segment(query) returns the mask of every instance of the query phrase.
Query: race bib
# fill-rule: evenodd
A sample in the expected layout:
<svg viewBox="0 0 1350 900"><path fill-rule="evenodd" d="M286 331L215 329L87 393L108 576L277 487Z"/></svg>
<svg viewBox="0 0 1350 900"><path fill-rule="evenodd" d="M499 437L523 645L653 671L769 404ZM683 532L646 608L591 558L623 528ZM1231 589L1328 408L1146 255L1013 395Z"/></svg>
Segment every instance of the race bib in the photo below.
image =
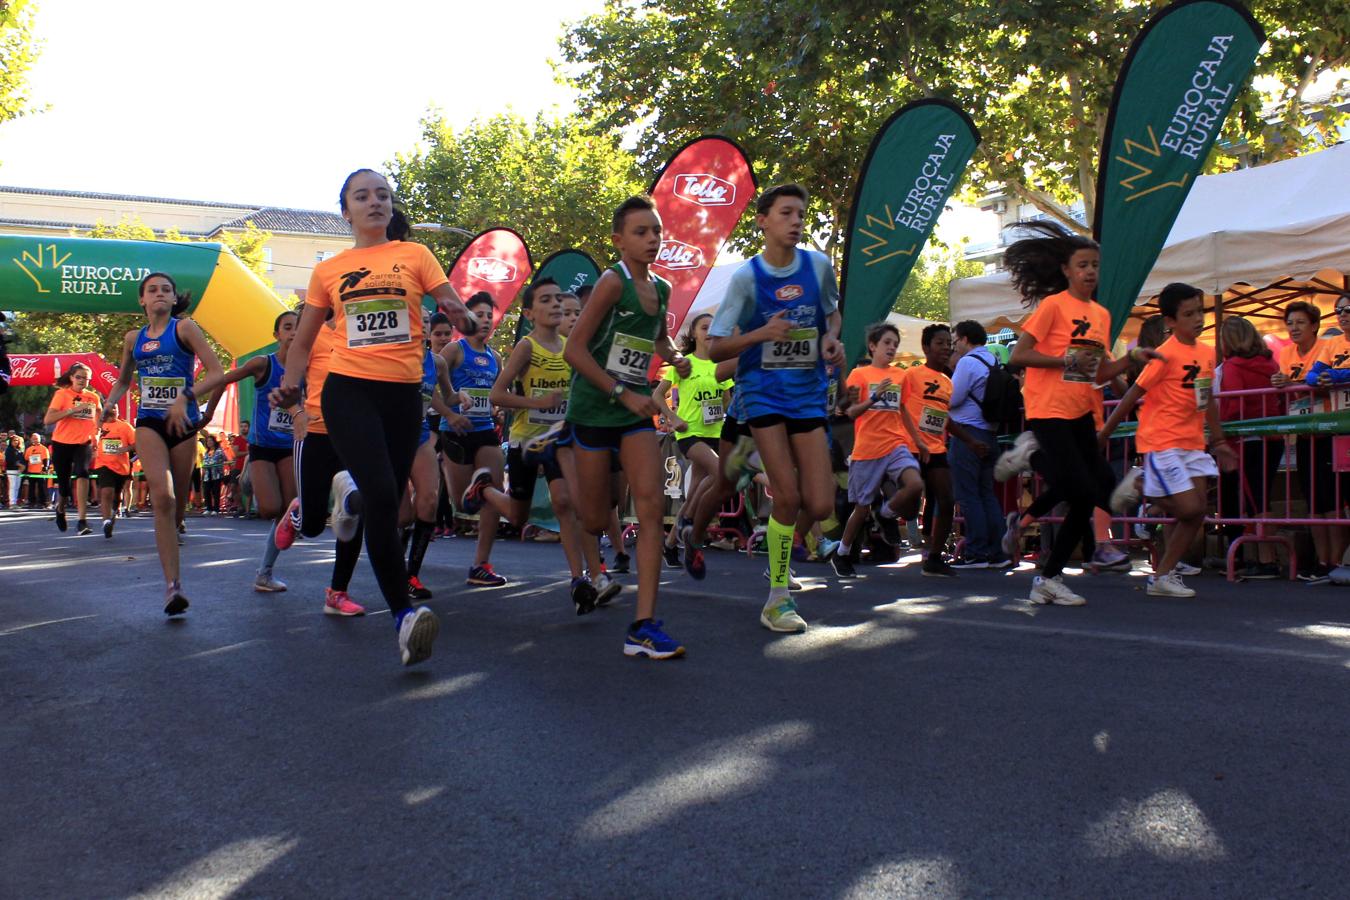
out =
<svg viewBox="0 0 1350 900"><path fill-rule="evenodd" d="M949 410L926 406L922 410L918 429L926 434L941 435L945 433L946 426Z"/></svg>
<svg viewBox="0 0 1350 900"><path fill-rule="evenodd" d="M107 438L103 440L101 445L102 453L109 455L119 453L122 448L122 443L120 439L112 438Z"/></svg>
<svg viewBox="0 0 1350 900"><path fill-rule="evenodd" d="M470 396L472 403L469 409L465 414L472 417L485 418L491 417L492 409L490 398L490 389L469 388L464 391Z"/></svg>
<svg viewBox="0 0 1350 900"><path fill-rule="evenodd" d="M272 407L270 411L267 426L268 430L279 433L292 434L294 429L293 417L287 410L277 407Z"/></svg>
<svg viewBox="0 0 1350 900"><path fill-rule="evenodd" d="M1313 409L1313 399L1307 395L1299 398L1291 400L1289 404L1289 415L1307 415L1312 413Z"/></svg>
<svg viewBox="0 0 1350 900"><path fill-rule="evenodd" d="M721 398L714 400L704 400L701 404L703 425L712 425L722 422L725 418L725 412Z"/></svg>
<svg viewBox="0 0 1350 900"><path fill-rule="evenodd" d="M347 344L349 348L408 343L411 339L409 314L407 304L403 301L392 297L355 302L348 302L344 308L347 330Z"/></svg>
<svg viewBox="0 0 1350 900"><path fill-rule="evenodd" d="M606 371L622 383L642 386L647 384L647 374L654 351L654 341L620 332L614 335L605 367Z"/></svg>
<svg viewBox="0 0 1350 900"><path fill-rule="evenodd" d="M893 385L887 388L884 392L879 394L877 402L872 405L872 411L885 411L898 412L900 407L900 395L898 389ZM869 397L877 394L879 384L869 384Z"/></svg>
<svg viewBox="0 0 1350 900"><path fill-rule="evenodd" d="M28 462L31 467L41 468L44 461L43 458L39 453L28 457Z"/></svg>
<svg viewBox="0 0 1350 900"><path fill-rule="evenodd" d="M93 402L80 399L75 406L75 411L72 413L71 418L83 420L91 420L93 417Z"/></svg>
<svg viewBox="0 0 1350 900"><path fill-rule="evenodd" d="M141 378L141 397L140 406L145 409L158 410L166 410L170 408L185 385L185 379L170 377L156 377L150 376Z"/></svg>
<svg viewBox="0 0 1350 900"><path fill-rule="evenodd" d="M1105 349L1099 346L1081 345L1071 345L1066 351L1065 355L1066 365L1062 375L1063 382L1094 384L1097 369L1105 355Z"/></svg>
<svg viewBox="0 0 1350 900"><path fill-rule="evenodd" d="M1196 378L1194 384L1196 407L1197 411L1206 411L1212 396L1212 378Z"/></svg>
<svg viewBox="0 0 1350 900"><path fill-rule="evenodd" d="M1350 410L1350 387L1340 387L1332 389L1331 396L1332 411L1341 411Z"/></svg>
<svg viewBox="0 0 1350 900"><path fill-rule="evenodd" d="M763 347L761 366L765 369L800 369L815 368L819 358L819 333L817 328L799 328L790 330L786 340L767 342Z"/></svg>
<svg viewBox="0 0 1350 900"><path fill-rule="evenodd" d="M568 403L567 397L564 392L563 398L557 406L541 409L530 409L527 419L528 424L550 426L565 419ZM534 388L531 393L531 398L545 397L553 393L553 389L539 388Z"/></svg>

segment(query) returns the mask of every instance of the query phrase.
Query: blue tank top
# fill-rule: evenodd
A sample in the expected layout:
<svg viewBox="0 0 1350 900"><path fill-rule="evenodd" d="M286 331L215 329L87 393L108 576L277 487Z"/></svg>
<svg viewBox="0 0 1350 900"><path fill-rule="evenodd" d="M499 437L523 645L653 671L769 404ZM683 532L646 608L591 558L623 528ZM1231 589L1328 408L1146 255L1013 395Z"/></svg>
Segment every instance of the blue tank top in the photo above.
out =
<svg viewBox="0 0 1350 900"><path fill-rule="evenodd" d="M138 418L164 420L169 409L181 391L194 380L195 355L180 344L177 335L178 319L171 319L163 334L158 338L148 338L148 324L139 331L133 349L133 355L137 370L141 397L138 412ZM201 417L196 401L191 399L186 406L189 422L197 422Z"/></svg>
<svg viewBox="0 0 1350 900"><path fill-rule="evenodd" d="M418 443L419 446L427 441L431 433L428 417L430 410L430 403L434 397L438 381L438 375L433 353L429 347L424 357L422 378L419 386L422 400L422 418L421 431Z"/></svg>
<svg viewBox="0 0 1350 900"><path fill-rule="evenodd" d="M294 442L292 416L285 410L271 405L268 399L270 392L279 386L284 375L284 368L274 353L267 356L268 370L266 380L255 389L255 402L248 441L250 445L273 449L291 449Z"/></svg>
<svg viewBox="0 0 1350 900"><path fill-rule="evenodd" d="M757 329L775 314L786 311L786 317L794 323L787 340L766 342L749 348L740 356L736 378L737 394L741 396L746 420L776 414L794 418L818 418L826 416L827 386L824 361L820 353L820 339L826 329L826 317L821 305L819 278L810 256L799 248L797 252L798 267L791 275L781 277L770 274L759 255L750 260L755 282L755 307L744 332Z"/></svg>
<svg viewBox="0 0 1350 900"><path fill-rule="evenodd" d="M462 338L457 342L461 345L462 359L460 364L449 373L455 391L467 391L474 400L474 405L468 414L473 431L488 431L494 429L489 398L491 388L499 374L499 364L494 354L488 348L480 352L472 347L466 338ZM441 431L450 431L448 424L443 420L441 424ZM462 412L456 403L452 408Z"/></svg>

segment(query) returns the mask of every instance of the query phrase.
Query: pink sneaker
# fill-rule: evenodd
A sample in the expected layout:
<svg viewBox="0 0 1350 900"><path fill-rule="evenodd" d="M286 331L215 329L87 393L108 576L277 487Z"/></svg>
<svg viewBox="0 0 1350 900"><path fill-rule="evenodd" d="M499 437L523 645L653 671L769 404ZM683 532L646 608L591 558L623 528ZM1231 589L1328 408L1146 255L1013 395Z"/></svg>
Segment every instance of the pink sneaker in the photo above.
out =
<svg viewBox="0 0 1350 900"><path fill-rule="evenodd" d="M299 516L299 499L295 498L291 503L281 518L275 529L274 542L278 549L283 551L289 549L295 541L297 531L293 515Z"/></svg>
<svg viewBox="0 0 1350 900"><path fill-rule="evenodd" d="M346 591L335 591L330 588L325 588L325 598L324 613L328 615L349 616L360 616L364 614L364 608L350 599Z"/></svg>

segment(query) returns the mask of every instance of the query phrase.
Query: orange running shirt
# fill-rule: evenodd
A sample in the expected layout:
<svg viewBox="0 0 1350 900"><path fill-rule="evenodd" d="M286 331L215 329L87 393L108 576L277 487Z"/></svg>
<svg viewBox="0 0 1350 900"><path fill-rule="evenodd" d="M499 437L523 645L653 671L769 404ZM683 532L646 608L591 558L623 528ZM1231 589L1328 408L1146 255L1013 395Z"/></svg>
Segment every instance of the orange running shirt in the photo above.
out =
<svg viewBox="0 0 1350 900"><path fill-rule="evenodd" d="M330 372L374 381L421 383L425 351L423 343L422 296L448 283L444 271L429 249L420 244L397 241L366 248L351 248L321 262L314 268L305 303L324 309L333 308L335 329L338 340L331 356Z"/></svg>
<svg viewBox="0 0 1350 900"><path fill-rule="evenodd" d="M952 384L947 375L925 365L917 365L904 370L900 381L902 386L901 401L919 434L922 444L933 454L946 453L946 436ZM905 442L916 455L920 449L913 446L906 431Z"/></svg>
<svg viewBox="0 0 1350 900"><path fill-rule="evenodd" d="M1334 369L1350 369L1350 340L1343 334L1323 339L1319 342L1322 346L1321 360ZM1331 411L1342 411L1350 409L1350 385L1341 385L1330 388L1329 399Z"/></svg>
<svg viewBox="0 0 1350 900"><path fill-rule="evenodd" d="M1080 301L1066 291L1044 298L1023 326L1023 331L1036 339L1036 350L1049 356L1064 357L1072 348L1075 354L1096 355L1105 360L1111 321L1110 312L1094 301ZM1075 419L1093 412L1098 392L1087 376L1057 368L1027 367L1023 392L1027 419Z"/></svg>
<svg viewBox="0 0 1350 900"><path fill-rule="evenodd" d="M859 402L866 401L888 377L892 382L878 402L856 419L854 425L854 443L851 457L856 460L870 460L883 458L898 447L908 445L900 411L900 373L890 367L867 365L852 369L846 381L846 386L858 389Z"/></svg>
<svg viewBox="0 0 1350 900"><path fill-rule="evenodd" d="M1291 343L1281 348L1279 355L1280 370L1292 381L1302 383L1313 365L1324 358L1329 342L1318 339L1306 353L1300 353L1296 344ZM1294 391L1289 394L1288 414L1293 415L1327 412L1327 405L1324 398L1318 398L1306 391Z"/></svg>
<svg viewBox="0 0 1350 900"><path fill-rule="evenodd" d="M313 345L305 378L305 395L304 408L308 416L307 431L326 434L326 426L324 422L321 407L321 393L328 374L332 351L338 342L336 330L325 323L320 328Z"/></svg>
<svg viewBox="0 0 1350 900"><path fill-rule="evenodd" d="M119 475L126 476L130 474L130 455L117 450L135 446L135 431L125 420L119 419L103 425L95 447L93 462L93 468L106 468Z"/></svg>
<svg viewBox="0 0 1350 900"><path fill-rule="evenodd" d="M51 453L45 445L38 444L26 446L24 453L27 461L26 471L30 474L42 474Z"/></svg>
<svg viewBox="0 0 1350 900"><path fill-rule="evenodd" d="M1215 348L1201 341L1186 346L1173 335L1156 350L1166 358L1150 360L1135 383L1147 393L1144 403L1139 407L1136 445L1139 452L1155 452L1165 450L1205 450L1205 413L1213 392L1213 378L1216 361Z"/></svg>
<svg viewBox="0 0 1350 900"><path fill-rule="evenodd" d="M52 435L52 441L67 444L86 444L91 442L96 434L101 413L101 404L98 393L88 389L78 392L71 388L59 388L48 407L49 411L64 411L70 409L78 403L90 404L89 406L73 415L62 419L55 423Z"/></svg>

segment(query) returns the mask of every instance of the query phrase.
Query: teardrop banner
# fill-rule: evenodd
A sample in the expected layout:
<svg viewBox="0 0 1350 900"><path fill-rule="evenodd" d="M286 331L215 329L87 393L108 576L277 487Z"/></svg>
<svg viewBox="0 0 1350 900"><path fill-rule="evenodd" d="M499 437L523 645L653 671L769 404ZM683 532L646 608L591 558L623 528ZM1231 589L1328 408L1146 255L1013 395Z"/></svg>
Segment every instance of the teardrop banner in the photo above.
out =
<svg viewBox="0 0 1350 900"><path fill-rule="evenodd" d="M673 284L667 312L667 332L672 335L677 332L716 259L757 191L757 179L745 152L729 138L713 135L694 139L676 152L654 180L650 190L663 224L663 239L653 269ZM654 371L661 363L653 359Z"/></svg>
<svg viewBox="0 0 1350 900"><path fill-rule="evenodd" d="M599 276L599 267L590 255L580 249L570 248L553 253L541 263L535 275L534 283L544 278L552 278L564 292L576 293L581 287L594 286ZM532 325L523 315L518 318L515 338L517 342L532 330Z"/></svg>
<svg viewBox="0 0 1350 900"><path fill-rule="evenodd" d="M841 281L842 331L847 365L853 366L864 352L866 327L888 316L952 193L958 185L982 137L968 114L946 100L924 99L907 104L885 122L873 140L859 174L848 224Z"/></svg>
<svg viewBox="0 0 1350 900"><path fill-rule="evenodd" d="M494 327L513 303L532 272L532 264L528 248L523 237L510 228L498 227L483 231L474 237L455 259L447 274L449 282L463 301L467 302L471 296L484 290L494 298Z"/></svg>
<svg viewBox="0 0 1350 900"><path fill-rule="evenodd" d="M1227 0L1179 0L1152 17L1131 46L1118 77L1107 120L1100 159L1093 234L1101 246L1101 267L1097 298L1112 315L1112 342L1119 335L1159 254L1184 201L1201 170L1235 100L1247 80L1266 34L1246 8Z"/></svg>

